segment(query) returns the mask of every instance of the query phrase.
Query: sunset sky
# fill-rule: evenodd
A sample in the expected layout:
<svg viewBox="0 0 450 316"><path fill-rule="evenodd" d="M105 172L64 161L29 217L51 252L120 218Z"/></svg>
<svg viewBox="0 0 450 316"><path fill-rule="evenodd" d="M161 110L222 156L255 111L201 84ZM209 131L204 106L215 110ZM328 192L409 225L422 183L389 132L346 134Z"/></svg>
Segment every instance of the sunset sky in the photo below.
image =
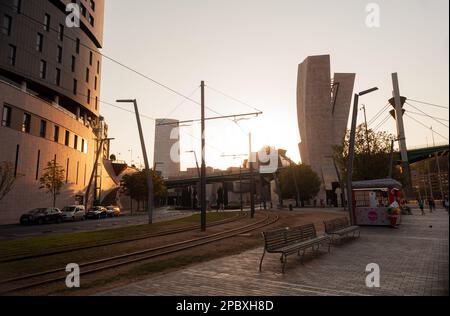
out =
<svg viewBox="0 0 450 316"><path fill-rule="evenodd" d="M237 165L240 161L221 157L222 154L244 154L248 152L248 131L253 133L253 150L266 145L287 149L287 154L296 161L300 160L298 145L300 138L297 120L296 103L297 66L309 55L331 54L331 72L356 72L355 92L377 86L381 90L360 98L360 103L365 104L369 121L384 105L392 95L391 72L398 72L401 94L409 98L448 107L449 101L448 78L449 38L448 0L416 0L376 1L380 8L380 28L366 27L366 6L371 1L353 0L342 1L328 0L307 1L294 0L106 0L105 27L103 53L196 100L200 100L199 81L204 80L206 84L263 111L263 116L239 123L241 127L229 120L207 122L206 135L206 164L219 168ZM137 98L141 114L152 118L195 119L200 117L200 107L182 98L159 86L109 61L104 59L102 78L102 100L112 103L119 98ZM133 160L143 162L134 114L103 104L102 113L110 126L109 136L117 138L112 142L111 151L120 159L130 161L130 149L133 149ZM196 166L192 155L184 152L190 150L200 152L200 124L182 127L181 144L182 168ZM251 112L252 109L207 89L206 94L206 106L224 115ZM405 125L408 146L432 144L432 132L406 116ZM411 114L415 118L444 136L435 135L436 143L448 142L448 121L437 122L427 117ZM153 162L154 120L142 118L149 157ZM448 110L411 102L415 106L431 115L448 119ZM380 128L396 134L394 120L390 120ZM387 114L387 111L370 127L375 128ZM363 123L363 113L359 112L358 122ZM207 111L207 116L217 116L215 112ZM405 110L419 111L406 105ZM118 104L124 108L132 105Z"/></svg>

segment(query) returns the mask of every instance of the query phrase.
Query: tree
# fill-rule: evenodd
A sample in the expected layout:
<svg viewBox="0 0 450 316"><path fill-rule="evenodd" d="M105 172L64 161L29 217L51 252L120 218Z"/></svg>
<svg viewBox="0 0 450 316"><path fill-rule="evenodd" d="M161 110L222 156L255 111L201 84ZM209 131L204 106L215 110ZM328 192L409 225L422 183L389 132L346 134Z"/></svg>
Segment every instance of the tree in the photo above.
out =
<svg viewBox="0 0 450 316"><path fill-rule="evenodd" d="M121 183L122 192L126 195L137 201L138 201L138 206L141 201L148 201L148 192L146 175L144 171L140 171L131 174L127 174L123 176ZM154 199L157 200L161 198L166 196L167 190L164 184L163 179L156 174L152 169L151 171L153 182L153 189Z"/></svg>
<svg viewBox="0 0 450 316"><path fill-rule="evenodd" d="M10 162L5 161L0 163L0 200L1 200L9 193L12 188L16 178L14 175L14 171L13 164Z"/></svg>
<svg viewBox="0 0 450 316"><path fill-rule="evenodd" d="M56 205L56 198L60 193L60 191L64 184L65 175L65 169L60 166L55 160L47 162L47 168L44 169L44 173L39 180L40 184L41 184L40 189L46 189L47 193L51 193L53 198L53 207L57 206Z"/></svg>
<svg viewBox="0 0 450 316"><path fill-rule="evenodd" d="M304 202L316 196L320 189L321 181L318 175L314 172L310 166L303 164L298 165L293 165L284 169L280 175L280 185L282 198L295 198L297 201L297 194L294 181L294 175L297 182L298 189L299 193L299 198L302 206L304 206Z"/></svg>
<svg viewBox="0 0 450 316"><path fill-rule="evenodd" d="M367 130L368 138L366 136L365 124L362 124L357 127L355 141L355 151L353 169L353 181L380 179L388 177L389 172L391 141L395 139L395 136L386 132L376 132L371 129ZM334 158L338 167L343 182L346 184L347 174L348 149L349 145L350 131L347 131L343 144L334 148ZM403 183L403 177L399 168L393 168L392 178L393 178Z"/></svg>

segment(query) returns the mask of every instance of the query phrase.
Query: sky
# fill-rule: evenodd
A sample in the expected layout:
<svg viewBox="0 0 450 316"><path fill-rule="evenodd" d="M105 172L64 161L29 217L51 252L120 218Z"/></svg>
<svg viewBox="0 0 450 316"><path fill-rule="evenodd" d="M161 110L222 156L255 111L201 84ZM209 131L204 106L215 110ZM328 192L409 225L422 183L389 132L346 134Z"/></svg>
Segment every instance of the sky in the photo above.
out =
<svg viewBox="0 0 450 316"><path fill-rule="evenodd" d="M415 107L433 116L448 119L449 91L449 2L445 0L386 0L380 1L348 0L344 1L322 0L106 0L103 53L193 99L200 101L200 83L203 79L207 87L205 96L207 117L254 112L254 108L261 110L264 114L250 120L235 122L228 119L206 122L206 163L216 168L225 168L239 165L241 160L222 156L248 153L248 133L252 132L252 150L259 149L265 145L286 149L288 155L295 161L300 161L298 146L300 139L297 118L296 95L298 66L308 55L331 55L331 72L356 72L355 92L377 86L380 90L360 98L360 104L366 105L368 121L385 106L392 93L391 73L398 72L401 94L409 98L444 106L448 109L410 102ZM137 99L140 111L149 159L153 162L155 122L151 118L196 119L200 118L200 107L160 86L104 58L102 70L101 100L115 104L116 99ZM109 125L109 136L115 138L110 149L119 159L139 164L143 162L135 115L103 103L101 112ZM181 164L182 169L195 166L193 155L185 151L194 150L200 155L200 124L193 124L180 128ZM405 117L406 144L410 147L433 144L432 132L409 117ZM410 115L443 136L434 135L435 143L448 143L449 132L448 121L438 121L411 113ZM379 27L367 27L366 18L375 11L366 12L368 5L375 3L379 9ZM396 134L395 121L390 119L378 129ZM375 128L389 114L386 110L369 128ZM216 92L208 87L222 92L251 106L241 104ZM405 110L420 113L417 109L405 104ZM364 121L363 112L358 112L358 124ZM119 104L132 110L131 105Z"/></svg>

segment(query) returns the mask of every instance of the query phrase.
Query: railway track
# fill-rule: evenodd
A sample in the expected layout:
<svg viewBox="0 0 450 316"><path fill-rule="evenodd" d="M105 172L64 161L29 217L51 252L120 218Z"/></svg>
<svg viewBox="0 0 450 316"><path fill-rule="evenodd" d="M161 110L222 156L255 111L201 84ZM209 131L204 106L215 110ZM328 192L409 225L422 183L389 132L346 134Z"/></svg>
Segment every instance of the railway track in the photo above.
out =
<svg viewBox="0 0 450 316"><path fill-rule="evenodd" d="M279 220L279 216L275 214L267 214L265 218L254 223L206 236L200 237L134 252L101 259L87 262L79 264L80 270L80 275L84 275L93 274L114 268L166 255L229 238L256 230L273 224ZM64 267L31 274L0 281L0 295L19 292L25 290L61 281L64 282L67 275Z"/></svg>
<svg viewBox="0 0 450 316"><path fill-rule="evenodd" d="M108 246L123 243L142 240L155 237L159 237L195 230L201 227L198 225L191 225L154 233L144 234L136 237L104 241L96 243L91 244L87 246L85 244L76 246L62 247L41 253L27 254L17 256L4 257L0 259L0 263L7 263L38 258L72 252L75 251L85 250L100 247ZM242 212L237 215L230 218L212 222L209 225L209 227L217 226L233 222L243 218L248 215L248 212Z"/></svg>

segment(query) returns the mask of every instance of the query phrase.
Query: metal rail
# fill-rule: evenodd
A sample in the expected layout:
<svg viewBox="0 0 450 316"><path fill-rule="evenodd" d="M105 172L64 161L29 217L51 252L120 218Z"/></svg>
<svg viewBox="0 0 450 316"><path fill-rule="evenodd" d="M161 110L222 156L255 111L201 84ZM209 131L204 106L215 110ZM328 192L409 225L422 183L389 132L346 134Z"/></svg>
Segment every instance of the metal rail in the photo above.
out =
<svg viewBox="0 0 450 316"><path fill-rule="evenodd" d="M165 231L155 233L145 234L138 237L129 238L118 240L118 239L110 241L101 242L89 245L90 246L62 247L62 249L45 252L37 254L33 254L17 256L13 256L0 259L0 263L6 263L38 258L55 255L76 251L86 250L89 249L106 246L135 241L146 239L154 237L159 237L194 230L201 228L199 225L191 225L189 226L181 227ZM247 212L244 212L230 218L212 222L209 226L216 226L225 224L236 221L243 217L247 215ZM4 281L0 281L0 284L4 283Z"/></svg>
<svg viewBox="0 0 450 316"><path fill-rule="evenodd" d="M273 224L279 220L279 216L274 214L268 214L264 219L254 223L222 232L216 233L211 235L174 243L134 252L87 262L80 264L80 268L104 263L105 264L88 270L80 271L81 275L91 274L133 263L146 260L157 257L170 254L232 237L268 226ZM66 278L65 272L65 268L59 268L13 278L7 280L3 280L0 284L10 284L19 281L31 279L58 273L65 273L62 275L55 276L33 282L20 285L10 288L0 290L0 294L11 293L63 280Z"/></svg>

